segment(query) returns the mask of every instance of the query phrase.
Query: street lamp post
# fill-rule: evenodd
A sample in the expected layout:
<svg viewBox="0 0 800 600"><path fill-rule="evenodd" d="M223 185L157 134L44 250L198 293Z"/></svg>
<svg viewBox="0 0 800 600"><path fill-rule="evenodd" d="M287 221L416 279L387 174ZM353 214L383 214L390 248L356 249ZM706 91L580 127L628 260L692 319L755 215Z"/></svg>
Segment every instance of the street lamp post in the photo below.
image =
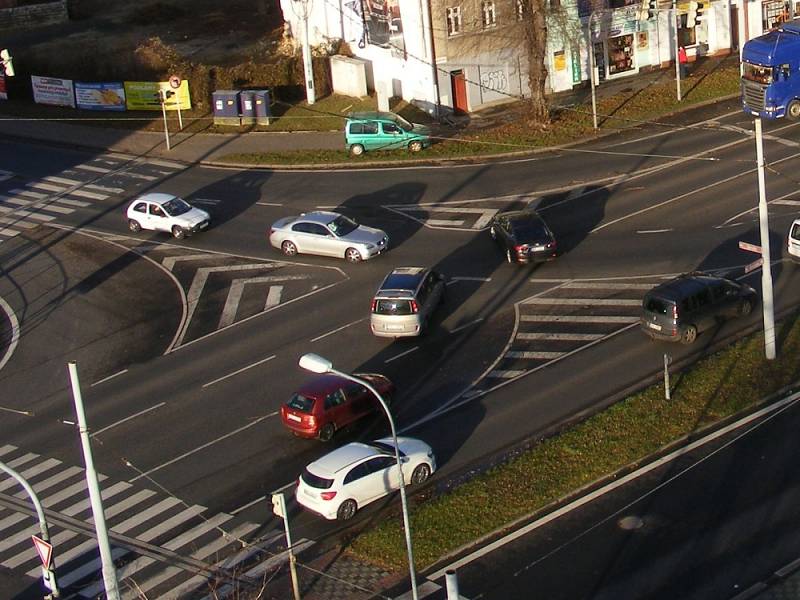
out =
<svg viewBox="0 0 800 600"><path fill-rule="evenodd" d="M403 515L406 544L412 595L413 600L418 600L415 569L414 565L411 534L404 478L394 420L386 402L376 389L367 381L337 370L333 368L332 362L314 353L306 353L299 359L299 366L304 369L319 374L330 373L364 386L377 398L389 422L395 451L395 458L399 473L401 502Z"/></svg>

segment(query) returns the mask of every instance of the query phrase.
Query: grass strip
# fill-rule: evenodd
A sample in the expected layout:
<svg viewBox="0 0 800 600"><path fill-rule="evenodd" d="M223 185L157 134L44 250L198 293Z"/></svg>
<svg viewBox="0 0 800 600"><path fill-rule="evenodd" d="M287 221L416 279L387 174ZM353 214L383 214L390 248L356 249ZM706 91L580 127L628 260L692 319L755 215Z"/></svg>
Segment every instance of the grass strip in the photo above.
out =
<svg viewBox="0 0 800 600"><path fill-rule="evenodd" d="M654 385L622 401L551 438L546 439L502 465L493 468L449 492L414 506L411 515L415 560L419 568L432 564L449 553L518 519L544 509L580 488L610 475L713 423L761 403L763 399L800 380L800 315L796 314L780 324L776 342L778 357L771 362L764 358L764 333L750 335L723 350L699 360L672 379L672 400L665 400L663 384ZM354 539L347 550L357 558L397 572L407 567L402 520L398 517L387 519Z"/></svg>

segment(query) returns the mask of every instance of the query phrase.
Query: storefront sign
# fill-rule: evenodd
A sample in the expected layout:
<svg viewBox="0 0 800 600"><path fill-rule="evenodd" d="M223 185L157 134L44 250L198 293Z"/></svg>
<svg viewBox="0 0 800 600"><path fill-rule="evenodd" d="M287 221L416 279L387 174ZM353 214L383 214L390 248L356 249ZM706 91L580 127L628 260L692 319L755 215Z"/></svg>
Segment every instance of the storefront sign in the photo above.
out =
<svg viewBox="0 0 800 600"><path fill-rule="evenodd" d="M159 98L160 91L167 92L174 92L174 95L167 99L164 104L166 110L190 110L191 106L188 81L183 79L179 88L173 89L168 82L124 82L124 92L126 105L129 110L161 110L161 104Z"/></svg>
<svg viewBox="0 0 800 600"><path fill-rule="evenodd" d="M126 111L124 86L121 82L100 83L80 82L75 82L74 86L77 106L79 109L92 110L99 110L122 111Z"/></svg>
<svg viewBox="0 0 800 600"><path fill-rule="evenodd" d="M75 107L75 99L72 80L56 78L41 77L35 75L31 77L34 101L39 104Z"/></svg>

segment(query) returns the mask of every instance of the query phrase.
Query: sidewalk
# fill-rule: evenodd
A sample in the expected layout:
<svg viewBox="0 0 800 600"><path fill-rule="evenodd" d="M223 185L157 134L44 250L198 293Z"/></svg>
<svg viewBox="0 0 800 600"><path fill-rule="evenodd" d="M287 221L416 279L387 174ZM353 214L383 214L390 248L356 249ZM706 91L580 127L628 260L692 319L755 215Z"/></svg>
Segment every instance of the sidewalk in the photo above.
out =
<svg viewBox="0 0 800 600"><path fill-rule="evenodd" d="M339 131L323 132L257 132L222 134L196 134L174 133L170 135L171 150L167 150L164 132L134 131L83 125L76 121L54 121L3 117L0 112L0 135L22 139L143 156L166 158L191 164L214 164L225 155L294 150L344 150L343 133ZM631 95L655 83L674 81L674 70L667 68L601 83L595 90L598 99L619 95ZM477 131L517 119L520 114L519 103L493 106L456 120L458 125L447 129L455 133ZM551 96L549 100L552 107L563 107L588 102L591 96L590 87L584 87ZM711 67L732 58L708 58L706 64ZM255 165L235 165L253 168Z"/></svg>

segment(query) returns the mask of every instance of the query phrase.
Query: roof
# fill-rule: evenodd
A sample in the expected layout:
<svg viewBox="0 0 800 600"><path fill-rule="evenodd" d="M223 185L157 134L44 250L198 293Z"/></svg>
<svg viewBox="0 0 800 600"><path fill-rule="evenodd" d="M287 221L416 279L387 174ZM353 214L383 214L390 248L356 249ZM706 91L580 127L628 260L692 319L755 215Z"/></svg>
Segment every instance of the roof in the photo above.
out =
<svg viewBox="0 0 800 600"><path fill-rule="evenodd" d="M706 287L710 284L718 282L724 278L708 275L704 273L687 273L679 276L671 280L661 284L652 289L649 294L665 297L669 299L677 299L693 293Z"/></svg>
<svg viewBox="0 0 800 600"><path fill-rule="evenodd" d="M339 376L331 374L324 374L311 378L298 389L297 393L309 397L317 399L323 398L340 386L347 383L347 380Z"/></svg>
<svg viewBox="0 0 800 600"><path fill-rule="evenodd" d="M312 211L314 212L303 213L295 219L301 219L326 225L341 215L337 213L328 211Z"/></svg>
<svg viewBox="0 0 800 600"><path fill-rule="evenodd" d="M348 119L358 120L381 119L395 121L398 119L398 115L392 112L380 111L365 111L363 112L353 112L348 115Z"/></svg>
<svg viewBox="0 0 800 600"><path fill-rule="evenodd" d="M175 195L166 193L148 193L140 196L135 201L146 201L155 203L160 204L164 204L177 197Z"/></svg>
<svg viewBox="0 0 800 600"><path fill-rule="evenodd" d="M378 450L368 445L358 442L352 442L333 451L325 455L319 459L308 465L309 470L314 474L331 478L338 472L352 464L368 457L375 456L379 454Z"/></svg>
<svg viewBox="0 0 800 600"><path fill-rule="evenodd" d="M387 290L415 290L426 270L424 267L400 267L393 270L385 279L380 287L379 292L384 292Z"/></svg>

